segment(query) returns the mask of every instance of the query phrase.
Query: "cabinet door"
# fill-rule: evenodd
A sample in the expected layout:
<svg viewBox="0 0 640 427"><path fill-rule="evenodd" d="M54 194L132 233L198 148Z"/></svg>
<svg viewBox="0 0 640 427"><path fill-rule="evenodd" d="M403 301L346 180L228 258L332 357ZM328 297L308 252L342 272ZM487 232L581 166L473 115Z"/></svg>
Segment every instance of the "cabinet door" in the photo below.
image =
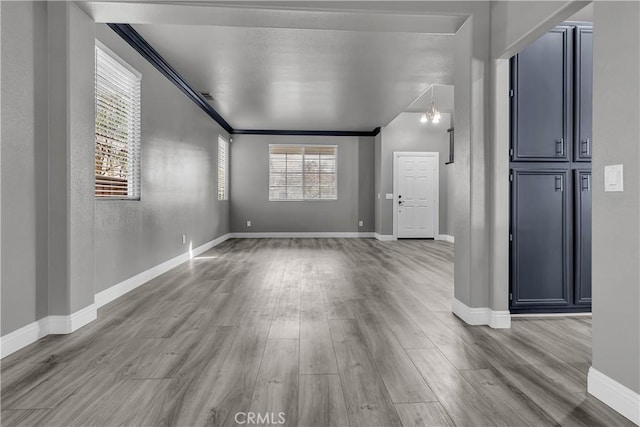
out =
<svg viewBox="0 0 640 427"><path fill-rule="evenodd" d="M570 84L571 53L572 47L572 29L567 26L559 26L547 33L520 52L512 59L512 135L513 161L568 161L568 132Z"/></svg>
<svg viewBox="0 0 640 427"><path fill-rule="evenodd" d="M574 211L575 243L575 280L574 303L581 305L590 305L592 296L591 291L591 247L592 243L591 224L592 219L591 215L592 195L592 190L591 171L585 170L576 170L574 177L575 213Z"/></svg>
<svg viewBox="0 0 640 427"><path fill-rule="evenodd" d="M592 60L592 27L578 26L575 33L576 45L575 80L575 120L574 143L574 159L577 161L591 161L592 145Z"/></svg>
<svg viewBox="0 0 640 427"><path fill-rule="evenodd" d="M513 170L513 172L512 195L512 236L511 257L512 291L511 304L512 308L540 307L564 307L569 305L570 300L568 284L569 280L568 214L568 192L566 187L569 170Z"/></svg>

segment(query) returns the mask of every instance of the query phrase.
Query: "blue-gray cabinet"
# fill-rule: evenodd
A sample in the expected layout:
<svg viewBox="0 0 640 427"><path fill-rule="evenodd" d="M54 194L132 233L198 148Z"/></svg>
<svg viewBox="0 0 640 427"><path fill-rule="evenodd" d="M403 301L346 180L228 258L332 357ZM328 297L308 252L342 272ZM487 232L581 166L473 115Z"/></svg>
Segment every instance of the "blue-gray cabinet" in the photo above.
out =
<svg viewBox="0 0 640 427"><path fill-rule="evenodd" d="M517 232L512 233L511 249L512 253L512 283L518 284L512 290L511 302L512 308L529 308L541 305L567 307L570 303L570 295L568 285L570 277L569 252L569 221L568 214L570 207L568 183L569 170L541 169L513 169L512 226Z"/></svg>
<svg viewBox="0 0 640 427"><path fill-rule="evenodd" d="M591 311L591 192L592 114L592 26L579 23L563 23L518 53L511 61L511 156L510 279L510 310L514 313L531 313Z"/></svg>
<svg viewBox="0 0 640 427"><path fill-rule="evenodd" d="M576 60L575 77L574 114L575 118L574 139L574 157L575 161L591 161L592 145L592 87L593 83L592 72L592 48L593 32L592 27L579 25L575 30L575 44Z"/></svg>
<svg viewBox="0 0 640 427"><path fill-rule="evenodd" d="M569 159L570 129L567 125L571 111L570 112L572 90L570 82L572 58L573 26L559 26L528 46L511 60L512 80L512 122L511 127L513 146L512 161L558 161L563 162Z"/></svg>
<svg viewBox="0 0 640 427"><path fill-rule="evenodd" d="M591 230L592 210L592 178L590 170L574 170L574 204L575 208L574 221L574 246L575 250L574 261L574 277L575 285L574 304L590 306L592 297L591 286L592 234Z"/></svg>

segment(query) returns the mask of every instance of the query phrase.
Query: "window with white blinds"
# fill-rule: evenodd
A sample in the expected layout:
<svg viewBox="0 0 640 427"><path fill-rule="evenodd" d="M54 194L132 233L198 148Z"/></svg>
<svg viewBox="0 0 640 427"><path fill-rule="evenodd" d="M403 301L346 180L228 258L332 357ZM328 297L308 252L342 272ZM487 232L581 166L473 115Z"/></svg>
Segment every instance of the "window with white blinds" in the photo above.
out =
<svg viewBox="0 0 640 427"><path fill-rule="evenodd" d="M269 145L269 152L269 200L274 201L297 200L337 200L337 146L329 145Z"/></svg>
<svg viewBox="0 0 640 427"><path fill-rule="evenodd" d="M96 72L95 79L95 197L101 199L129 199L138 200L140 196L140 84L141 78L140 74L119 58L102 46L96 46L95 53Z"/></svg>
<svg viewBox="0 0 640 427"><path fill-rule="evenodd" d="M218 196L218 200L228 200L227 180L228 182L228 143L223 137L219 136L218 139L218 163L217 174Z"/></svg>

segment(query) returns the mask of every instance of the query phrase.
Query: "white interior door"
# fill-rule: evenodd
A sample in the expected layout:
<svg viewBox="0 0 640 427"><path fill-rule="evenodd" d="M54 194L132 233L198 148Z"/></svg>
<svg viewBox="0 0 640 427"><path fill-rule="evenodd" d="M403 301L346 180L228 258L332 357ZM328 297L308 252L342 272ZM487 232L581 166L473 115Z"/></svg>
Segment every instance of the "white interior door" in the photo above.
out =
<svg viewBox="0 0 640 427"><path fill-rule="evenodd" d="M438 223L438 153L395 153L394 193L394 199L396 223L396 237L401 238L436 238Z"/></svg>

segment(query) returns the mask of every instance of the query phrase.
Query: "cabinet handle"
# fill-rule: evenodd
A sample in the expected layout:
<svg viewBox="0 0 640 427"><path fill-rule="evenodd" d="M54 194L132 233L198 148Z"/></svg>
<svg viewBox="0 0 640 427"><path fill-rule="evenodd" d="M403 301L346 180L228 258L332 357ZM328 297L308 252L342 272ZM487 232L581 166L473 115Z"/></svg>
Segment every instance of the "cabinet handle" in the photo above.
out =
<svg viewBox="0 0 640 427"><path fill-rule="evenodd" d="M559 191L562 192L563 190L563 180L562 176L556 176L555 179L555 191Z"/></svg>
<svg viewBox="0 0 640 427"><path fill-rule="evenodd" d="M582 150L582 154L587 155L585 156L589 156L592 154L590 153L591 149L590 148L591 142L589 138L586 138L581 140L581 144L584 148L584 150Z"/></svg>
<svg viewBox="0 0 640 427"><path fill-rule="evenodd" d="M562 138L556 140L556 154L560 156L564 156L564 139Z"/></svg>
<svg viewBox="0 0 640 427"><path fill-rule="evenodd" d="M582 178L582 190L583 192L587 192L591 190L590 175L583 175Z"/></svg>

